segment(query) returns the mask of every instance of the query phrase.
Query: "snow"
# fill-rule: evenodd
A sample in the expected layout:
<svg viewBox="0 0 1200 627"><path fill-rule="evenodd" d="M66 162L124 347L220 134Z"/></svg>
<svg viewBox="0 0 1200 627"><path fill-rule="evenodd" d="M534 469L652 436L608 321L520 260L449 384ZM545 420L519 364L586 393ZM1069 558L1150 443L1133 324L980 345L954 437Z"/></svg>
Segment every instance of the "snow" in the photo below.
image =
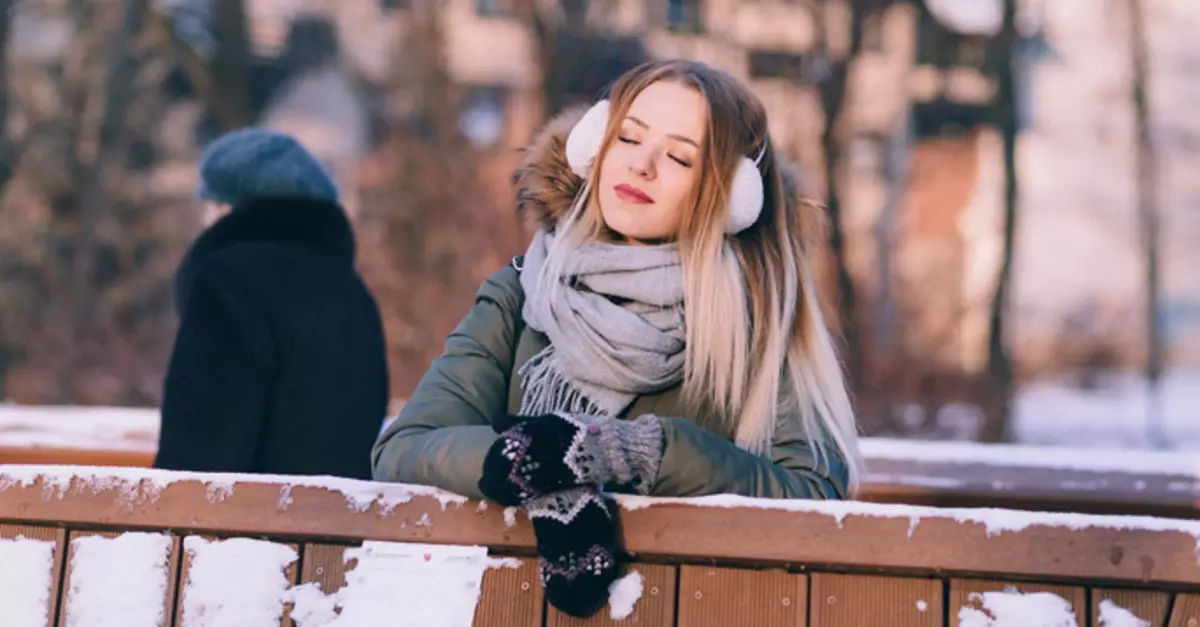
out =
<svg viewBox="0 0 1200 627"><path fill-rule="evenodd" d="M1200 481L1200 454L1180 452L1086 448L1051 445L1039 446L1015 444L983 444L971 442L927 441L878 438L862 438L861 449L869 464L872 459L911 460L925 463L974 464L1098 472L1107 472L1184 477Z"/></svg>
<svg viewBox="0 0 1200 627"><path fill-rule="evenodd" d="M1002 592L971 593L969 599L980 607L965 606L960 609L958 615L960 627L1080 627L1069 602L1054 594L1043 592L1023 594L1010 587Z"/></svg>
<svg viewBox="0 0 1200 627"><path fill-rule="evenodd" d="M631 615L637 602L643 594L644 579L640 572L632 571L611 584L609 590L609 597L610 615L615 620L623 620Z"/></svg>
<svg viewBox="0 0 1200 627"><path fill-rule="evenodd" d="M291 491L297 487L318 488L340 493L346 500L348 508L354 511L368 511L374 504L384 513L388 513L398 505L409 502L415 495L435 498L444 510L450 503L465 504L468 498L426 486L358 480L324 476L289 476L264 474L202 473L141 468L23 465L0 465L0 492L14 486L29 487L41 480L45 499L62 498L72 491L79 493L89 490L94 494L104 491L117 490L126 504L154 503L163 490L172 484L182 481L197 481L206 486L206 494L210 502L221 502L233 494L237 483L279 484L280 496L276 506L285 511L292 501Z"/></svg>
<svg viewBox="0 0 1200 627"><path fill-rule="evenodd" d="M923 600L918 600L916 603L916 607L919 612L924 613L928 610L928 603Z"/></svg>
<svg viewBox="0 0 1200 627"><path fill-rule="evenodd" d="M114 538L99 536L83 536L72 540L70 584L66 601L66 627L159 627L165 623L164 616L168 585L172 540L169 535L160 533L126 532Z"/></svg>
<svg viewBox="0 0 1200 627"><path fill-rule="evenodd" d="M1139 618L1128 610L1118 605L1109 599L1105 599L1099 603L1100 614L1098 620L1099 627L1152 627L1150 622Z"/></svg>
<svg viewBox="0 0 1200 627"><path fill-rule="evenodd" d="M1140 375L1133 373L1112 373L1101 378L1100 387L1094 390L1081 389L1068 378L1046 379L1024 386L1018 393L1014 404L1013 431L1018 442L1034 446L1068 446L1082 448L1120 449L1123 456L1132 449L1153 449L1147 437L1147 386ZM1161 383L1161 419L1165 436L1173 449L1183 455L1190 454L1195 465L1200 457L1200 389L1200 368L1183 368L1166 372ZM1153 455L1171 456L1166 451L1153 451Z"/></svg>
<svg viewBox="0 0 1200 627"><path fill-rule="evenodd" d="M39 540L18 536L13 539L0 539L0 590L4 590L5 596L0 603L0 616L4 617L6 627L45 627L50 621L50 599L56 542Z"/></svg>
<svg viewBox="0 0 1200 627"><path fill-rule="evenodd" d="M986 36L993 36L998 33L1003 22L1003 12L1001 0L926 0L925 5L933 16L947 28L962 34Z"/></svg>
<svg viewBox="0 0 1200 627"><path fill-rule="evenodd" d="M23 448L70 448L92 450L115 450L153 454L157 449L160 418L159 409L114 407L58 406L26 406L2 403L0 407L0 447Z"/></svg>
<svg viewBox="0 0 1200 627"><path fill-rule="evenodd" d="M487 568L520 566L517 560L488 557L486 547L380 542L368 541L359 548L345 550L345 561L357 560L357 565L346 573L346 584L342 589L327 595L314 583L294 587L283 598L294 605L292 617L298 627L345 627L386 624L397 627L469 627L473 624L476 608L482 589L482 577Z"/></svg>
<svg viewBox="0 0 1200 627"><path fill-rule="evenodd" d="M923 520L952 520L959 523L972 523L984 525L988 537L1005 533L1022 531L1033 526L1058 527L1076 531L1090 528L1129 531L1179 532L1196 538L1196 555L1200 563L1200 521L1138 516L1099 515L1059 512L1045 512L983 508L952 508L852 501L781 500L754 498L728 494L681 498L667 497L651 497L617 494L612 496L623 509L630 511L666 504L681 504L698 507L745 508L829 515L841 527L846 517L850 515L909 520L909 538Z"/></svg>
<svg viewBox="0 0 1200 627"><path fill-rule="evenodd" d="M187 536L183 547L192 554L187 580L183 590L183 627L239 627L245 625L259 625L278 624L283 614L283 595L290 586L284 570L298 559L298 553L287 545L246 538L234 538L212 541L196 536Z"/></svg>

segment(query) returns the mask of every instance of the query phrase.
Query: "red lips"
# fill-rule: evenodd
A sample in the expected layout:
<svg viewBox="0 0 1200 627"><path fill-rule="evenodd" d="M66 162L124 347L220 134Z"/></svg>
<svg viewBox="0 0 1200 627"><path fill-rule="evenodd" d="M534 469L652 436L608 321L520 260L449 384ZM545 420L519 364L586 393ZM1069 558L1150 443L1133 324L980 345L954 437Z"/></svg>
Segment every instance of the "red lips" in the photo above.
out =
<svg viewBox="0 0 1200 627"><path fill-rule="evenodd" d="M623 201L639 204L650 204L654 202L652 198L640 189L626 184L620 184L614 187L615 192Z"/></svg>

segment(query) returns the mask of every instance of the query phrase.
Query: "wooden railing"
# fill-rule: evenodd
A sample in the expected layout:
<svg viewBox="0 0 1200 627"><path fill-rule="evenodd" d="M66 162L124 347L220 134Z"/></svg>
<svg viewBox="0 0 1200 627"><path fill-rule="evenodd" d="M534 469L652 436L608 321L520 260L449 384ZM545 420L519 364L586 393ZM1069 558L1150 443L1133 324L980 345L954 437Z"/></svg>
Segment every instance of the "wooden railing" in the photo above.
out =
<svg viewBox="0 0 1200 627"><path fill-rule="evenodd" d="M989 510L949 509L854 502L764 501L725 496L684 499L619 498L623 549L642 582L622 598L633 602L632 613L618 620L616 603L585 622L570 618L543 603L530 526L520 514L427 488L394 484L286 477L210 475L131 469L4 466L0 468L0 536L52 548L47 560L13 560L15 542L0 540L0 581L45 582L51 588L37 626L67 625L128 595L163 611L152 625L183 625L187 619L218 613L214 599L229 597L228 603L275 603L278 617L253 624L322 625L311 598L303 602L297 591L321 584L317 596L342 589L343 616L360 606L388 607L400 618L428 599L419 588L440 558L412 545L486 547L490 555L473 615L473 625L540 626L631 624L645 626L955 626L970 613L981 616L989 599L971 594L1008 591L1019 602L1059 598L1080 627L1100 627L1102 612L1128 612L1156 627L1200 626L1200 521ZM86 544L94 536L155 541L105 568L128 575L139 560L160 561L165 567L89 594L102 553ZM372 578L394 576L362 565L365 553L346 551L360 545L380 553L417 550L399 571L412 572L407 585L371 587ZM221 572L250 577L271 594L256 596L222 589ZM254 539L230 558L206 543L233 538ZM0 608L17 603L0 590ZM1056 597L1019 596L1044 592Z"/></svg>
<svg viewBox="0 0 1200 627"><path fill-rule="evenodd" d="M1143 451L1095 452L1057 447L1006 445L974 445L967 443L863 439L867 470L859 497L863 501L949 507L997 507L1034 511L1064 511L1200 519L1200 454ZM0 405L0 464L22 464L151 467L158 439L158 410L130 408L39 407Z"/></svg>
<svg viewBox="0 0 1200 627"><path fill-rule="evenodd" d="M863 501L947 507L998 507L1031 511L1068 511L1099 514L1139 515L1200 520L1200 454L1191 472L1076 468L1006 462L1003 457L1009 450L1034 448L991 445L979 449L993 451L995 459L983 460L964 455L949 459L927 453L955 446L936 442L907 442L908 456L883 456L871 438L865 439L867 472L858 498ZM124 467L151 467L155 450L140 439L124 445L82 446L63 443L32 445L4 443L0 437L0 464L74 465ZM1042 453L1049 462L1059 458L1060 453L1050 448Z"/></svg>

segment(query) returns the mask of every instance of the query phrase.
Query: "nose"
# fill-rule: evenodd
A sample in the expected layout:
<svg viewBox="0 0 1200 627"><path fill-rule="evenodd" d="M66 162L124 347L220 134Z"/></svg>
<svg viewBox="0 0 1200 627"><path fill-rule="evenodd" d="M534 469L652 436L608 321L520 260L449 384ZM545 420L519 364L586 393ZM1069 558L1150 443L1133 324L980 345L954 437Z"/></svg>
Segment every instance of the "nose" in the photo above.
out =
<svg viewBox="0 0 1200 627"><path fill-rule="evenodd" d="M653 150L644 144L638 146L629 163L629 168L632 173L639 177L647 179L652 179L654 175L654 163Z"/></svg>

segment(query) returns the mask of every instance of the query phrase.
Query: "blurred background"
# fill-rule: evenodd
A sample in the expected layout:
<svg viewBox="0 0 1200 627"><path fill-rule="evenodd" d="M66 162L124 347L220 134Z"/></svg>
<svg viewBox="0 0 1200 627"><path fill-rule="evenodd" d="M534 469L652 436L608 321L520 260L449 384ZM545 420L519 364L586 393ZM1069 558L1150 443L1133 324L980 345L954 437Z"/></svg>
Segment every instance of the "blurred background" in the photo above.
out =
<svg viewBox="0 0 1200 627"><path fill-rule="evenodd" d="M590 101L620 73L648 58L685 57L712 63L747 81L770 109L773 141L798 165L807 194L828 204L829 234L820 259L822 295L838 334L864 434L897 438L1200 451L1200 43L1200 2L1182 0L0 0L0 399L16 423L53 419L24 409L108 407L155 414L177 320L170 301L170 279L185 248L201 230L195 162L206 141L235 127L261 125L294 133L338 175L360 243L360 269L381 303L390 345L393 397L401 404L469 306L480 281L523 250L531 231L516 216L510 178L523 147L542 122L568 104ZM80 437L101 441L106 428L99 417L75 428Z"/></svg>

